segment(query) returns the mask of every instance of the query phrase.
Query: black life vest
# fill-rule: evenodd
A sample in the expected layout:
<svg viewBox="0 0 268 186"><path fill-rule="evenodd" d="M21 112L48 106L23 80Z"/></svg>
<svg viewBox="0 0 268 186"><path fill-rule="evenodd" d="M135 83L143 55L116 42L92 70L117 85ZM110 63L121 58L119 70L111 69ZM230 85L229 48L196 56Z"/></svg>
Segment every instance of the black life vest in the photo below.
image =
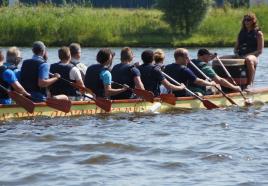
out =
<svg viewBox="0 0 268 186"><path fill-rule="evenodd" d="M21 68L20 81L21 84L27 92L39 92L45 95L46 95L46 89L38 86L39 72L39 68L41 64L46 63L40 60L29 59L24 61Z"/></svg>
<svg viewBox="0 0 268 186"><path fill-rule="evenodd" d="M238 48L238 52L239 56L243 56L252 52L255 52L257 49L257 38L259 29L255 29L248 32L246 29L242 29L239 34L238 39L239 44Z"/></svg>
<svg viewBox="0 0 268 186"><path fill-rule="evenodd" d="M121 84L125 84L129 86L131 88L135 88L134 76L133 75L131 71L134 67L133 65L125 64L124 64L121 63L114 66L111 72L112 74L112 79L113 81ZM110 97L113 99L127 99L131 98L133 93L131 93L133 92L128 90L128 91L123 92L117 95ZM114 84L112 87L115 88L123 88L119 86Z"/></svg>
<svg viewBox="0 0 268 186"><path fill-rule="evenodd" d="M100 78L100 75L101 71L105 70L109 70L108 69L104 67L100 64L96 64L89 66L86 72L84 83L86 87L91 89L97 97L105 97L105 94L103 82Z"/></svg>
<svg viewBox="0 0 268 186"><path fill-rule="evenodd" d="M50 85L50 91L52 95L57 95L64 94L68 96L78 96L79 94L73 86L72 86L67 82L60 79L59 80L55 82L51 87ZM74 66L75 65L69 64L64 64L60 62L56 63L55 63L50 66L50 72L54 74L55 73L57 73L61 75L61 77L69 81L74 82L75 82L75 80L71 80L70 77L70 72Z"/></svg>
<svg viewBox="0 0 268 186"><path fill-rule="evenodd" d="M160 94L160 87L161 83L156 76L155 71L156 70L157 70L161 71L159 66L157 66L150 64L142 64L144 65L140 65L138 68L140 71L141 75L141 79L144 85L144 88L149 91L152 91L154 94L154 96L159 96Z"/></svg>

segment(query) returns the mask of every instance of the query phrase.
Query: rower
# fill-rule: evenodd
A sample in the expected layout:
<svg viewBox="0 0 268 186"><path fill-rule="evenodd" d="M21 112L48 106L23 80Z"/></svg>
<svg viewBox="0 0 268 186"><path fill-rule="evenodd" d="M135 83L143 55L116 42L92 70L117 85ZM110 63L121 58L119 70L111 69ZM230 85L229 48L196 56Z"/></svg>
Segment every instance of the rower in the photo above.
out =
<svg viewBox="0 0 268 186"><path fill-rule="evenodd" d="M151 91L153 92L156 97L160 95L160 88L161 82L165 87L165 88L169 90L180 91L184 89L185 87L184 85L178 86L169 83L162 73L160 67L153 64L154 60L154 52L151 50L146 50L142 53L141 57L143 62L144 63L137 68L140 70L141 75L141 79L143 83L146 90Z"/></svg>
<svg viewBox="0 0 268 186"><path fill-rule="evenodd" d="M144 89L143 83L141 82L140 73L140 72L135 66L131 65L134 56L132 50L128 47L124 47L121 51L121 63L114 66L111 72L112 76L112 80L117 83L128 85L131 88L135 88ZM134 98L134 96L131 90L129 90L124 92L117 95L110 97L113 99L127 99ZM118 88L120 88L118 86L114 85L111 87Z"/></svg>
<svg viewBox="0 0 268 186"><path fill-rule="evenodd" d="M4 56L1 50L0 53L0 84L8 90L13 89L17 92L26 96L30 96L31 95L27 92L25 90L21 85L18 80L15 74L14 69L11 65L9 66L7 66L3 65L4 57ZM1 88L0 91L0 104L12 104L12 101L6 91ZM16 58L17 60L19 59L17 58Z"/></svg>
<svg viewBox="0 0 268 186"><path fill-rule="evenodd" d="M81 48L80 44L76 43L71 43L69 47L71 54L71 64L72 64L78 68L80 70L83 81L84 80L87 68L88 67L84 64L80 62L81 54Z"/></svg>
<svg viewBox="0 0 268 186"><path fill-rule="evenodd" d="M216 83L212 81L213 82L209 82L199 78L188 68L187 69L187 64L189 59L188 54L188 50L183 48L177 48L174 53L175 63L170 64L166 66L164 72L177 81L177 82L182 83L189 86L189 85L194 84L201 86L216 86ZM180 96L188 96L186 91L184 90L182 91L178 91L174 92L175 96L179 97ZM204 94L207 92L195 91L196 92L203 94ZM191 87L188 88L191 89Z"/></svg>
<svg viewBox="0 0 268 186"><path fill-rule="evenodd" d="M16 75L16 76L19 80L20 76L20 71L18 67L18 66L22 60L21 53L21 52L18 48L14 46L15 47L11 47L7 50L6 57L6 63L5 61L4 66L8 67L9 69L13 70Z"/></svg>
<svg viewBox="0 0 268 186"><path fill-rule="evenodd" d="M46 47L42 41L37 41L33 43L33 45L32 49L34 56L30 59L24 60L21 69L20 79L21 83L26 90L31 94L31 99L35 102L41 102L46 101L47 96L48 97L47 93L46 88L50 86L54 83L59 80L60 76L58 73L55 73L53 77L49 78L49 66L47 62L46 63L47 57L47 52ZM58 95L60 96L56 96L53 98L60 99L68 99L68 97L64 95Z"/></svg>
<svg viewBox="0 0 268 186"><path fill-rule="evenodd" d="M111 87L112 80L112 76L109 70L109 68L112 64L113 56L114 58L114 53L108 48L103 48L101 49L100 49L96 57L98 64L94 64L88 67L87 71L86 72L85 80L84 82L86 87L91 89L97 97L105 97L107 98L111 96L119 94L127 90L127 87L126 87L115 89Z"/></svg>
<svg viewBox="0 0 268 186"><path fill-rule="evenodd" d="M164 62L165 58L165 54L163 50L161 49L156 49L154 52L154 57L155 65L159 66L161 69L162 70L164 70L165 67Z"/></svg>
<svg viewBox="0 0 268 186"><path fill-rule="evenodd" d="M212 54L208 49L202 48L204 49L199 49L197 55L197 59L193 59L192 62L206 75L211 79L222 86L225 87L232 89L232 90L237 92L241 90L239 86L236 86L232 84L225 79L216 74L214 70L208 64L209 61L215 58L217 54ZM188 64L188 66L199 78L204 79L206 79L190 64ZM193 84L191 88L202 89L202 91L206 91L206 87Z"/></svg>
<svg viewBox="0 0 268 186"><path fill-rule="evenodd" d="M70 63L71 57L70 49L67 47L63 47L58 50L58 56L60 60L59 62L55 63L50 66L50 72L53 74L57 73L60 74L61 78L68 80L68 81L76 83L78 86L85 87L82 78L80 70L77 67ZM81 96L80 92L77 92L77 89L76 89L67 82L60 79L60 80L56 82L50 87L50 91L51 95L58 95L63 94L69 97L70 100L73 100L78 101L82 99Z"/></svg>

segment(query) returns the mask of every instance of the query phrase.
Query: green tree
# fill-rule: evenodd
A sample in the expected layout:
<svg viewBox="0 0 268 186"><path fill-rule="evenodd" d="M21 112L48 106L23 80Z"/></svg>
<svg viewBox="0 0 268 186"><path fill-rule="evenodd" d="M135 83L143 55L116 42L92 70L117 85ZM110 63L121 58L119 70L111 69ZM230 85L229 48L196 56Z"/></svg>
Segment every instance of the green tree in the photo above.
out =
<svg viewBox="0 0 268 186"><path fill-rule="evenodd" d="M191 35L191 34L199 25L205 16L211 4L211 0L157 0L157 6L164 14L164 19L171 27L174 33L178 33L186 35Z"/></svg>

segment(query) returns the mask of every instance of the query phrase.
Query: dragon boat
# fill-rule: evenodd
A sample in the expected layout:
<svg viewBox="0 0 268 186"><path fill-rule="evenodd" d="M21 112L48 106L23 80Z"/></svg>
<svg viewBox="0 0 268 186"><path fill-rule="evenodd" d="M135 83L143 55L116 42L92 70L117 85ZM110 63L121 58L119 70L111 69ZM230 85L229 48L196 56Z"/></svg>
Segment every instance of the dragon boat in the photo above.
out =
<svg viewBox="0 0 268 186"><path fill-rule="evenodd" d="M45 103L36 103L34 106L34 112L32 113L27 112L24 108L16 104L12 105L0 105L0 121L5 121L15 119L19 119L41 117L59 117L82 116L101 114L130 113L141 113L152 112L156 111L162 113L176 110L195 109L206 109L206 106L200 100L193 97L176 97L174 104L171 104L164 102L159 98L155 98L153 103L142 99L113 100L111 104L111 108L110 112L107 112L98 107L94 101L71 101L71 108L69 112L65 112L52 108ZM254 102L260 102L264 103L268 102L268 87L263 88L253 88L243 92L239 93L228 93L228 89L225 90L227 96L233 100L238 106L245 106L245 97L250 100ZM245 65L244 60L240 59L222 59L223 64L230 72L234 78L236 83L241 86L242 90L245 86L246 82L246 69ZM205 99L220 107L227 107L233 105L222 93L217 95L211 95L202 97L202 99ZM214 70L221 76L229 80L228 78L221 69L217 61L213 61L213 66Z"/></svg>

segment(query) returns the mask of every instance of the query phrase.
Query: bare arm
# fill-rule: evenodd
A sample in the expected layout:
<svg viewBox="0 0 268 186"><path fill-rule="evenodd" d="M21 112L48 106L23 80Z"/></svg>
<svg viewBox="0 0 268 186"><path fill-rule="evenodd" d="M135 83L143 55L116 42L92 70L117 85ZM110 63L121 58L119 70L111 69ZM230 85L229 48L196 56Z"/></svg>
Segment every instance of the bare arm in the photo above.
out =
<svg viewBox="0 0 268 186"><path fill-rule="evenodd" d="M257 57L261 54L262 54L264 46L264 40L263 33L260 31L258 31L257 40L257 50L254 55Z"/></svg>
<svg viewBox="0 0 268 186"><path fill-rule="evenodd" d="M165 79L160 82L164 85L165 88L170 90L179 91L183 90L185 87L182 83L180 86L178 86L174 85L170 83L170 82Z"/></svg>
<svg viewBox="0 0 268 186"><path fill-rule="evenodd" d="M51 78L43 80L45 79L38 79L38 86L44 88L49 86L56 82L59 78L57 77L53 77Z"/></svg>
<svg viewBox="0 0 268 186"><path fill-rule="evenodd" d="M144 90L144 86L141 80L140 76L135 76L134 78L135 88L138 88Z"/></svg>
<svg viewBox="0 0 268 186"><path fill-rule="evenodd" d="M216 75L212 80L216 82L216 83L221 85L221 86L229 88L236 91L240 91L241 90L239 86L236 86L227 81L227 80Z"/></svg>
<svg viewBox="0 0 268 186"><path fill-rule="evenodd" d="M194 85L195 84L202 86L216 86L216 83L212 81L213 82L209 82L199 78L198 78L194 81Z"/></svg>
<svg viewBox="0 0 268 186"><path fill-rule="evenodd" d="M76 82L75 83L80 86L82 87L86 87L85 86L82 80L76 80Z"/></svg>
<svg viewBox="0 0 268 186"><path fill-rule="evenodd" d="M108 96L106 97L116 95L123 92L127 90L127 88L125 87L118 89L114 89L110 86L112 85L104 85L105 96Z"/></svg>
<svg viewBox="0 0 268 186"><path fill-rule="evenodd" d="M21 85L18 81L16 81L12 84L11 85L14 89L15 91L21 94L28 96L29 96L31 95L27 92L26 91Z"/></svg>

